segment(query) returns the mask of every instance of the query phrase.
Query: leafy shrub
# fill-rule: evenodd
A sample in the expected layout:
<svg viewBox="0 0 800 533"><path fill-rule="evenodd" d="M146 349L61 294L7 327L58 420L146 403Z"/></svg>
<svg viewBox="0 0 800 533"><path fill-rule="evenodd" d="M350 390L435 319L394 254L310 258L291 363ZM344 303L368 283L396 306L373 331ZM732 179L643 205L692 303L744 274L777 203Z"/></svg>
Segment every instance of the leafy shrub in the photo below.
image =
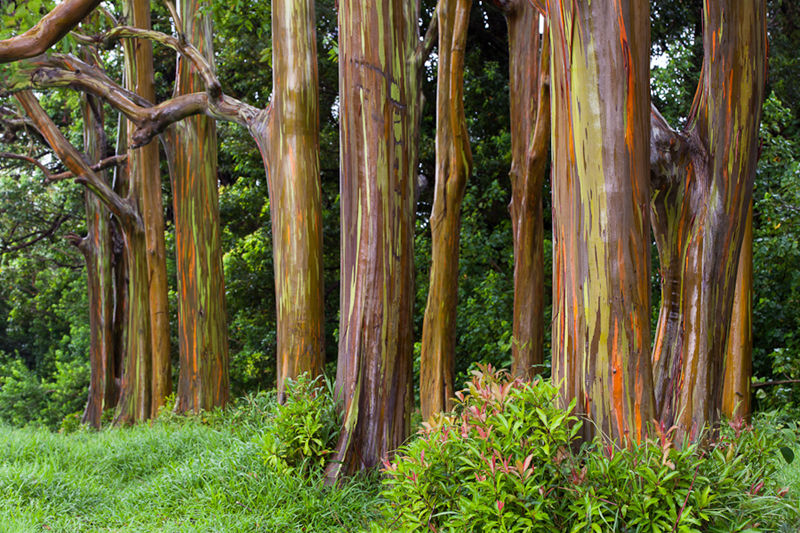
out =
<svg viewBox="0 0 800 533"><path fill-rule="evenodd" d="M679 531L683 532L773 530L800 524L798 513L783 497L787 492L775 483L775 469L787 460L779 451L786 437L778 431L755 429L739 421L722 427L713 441L674 447L672 431L656 428L652 438L620 448L599 438L578 448L573 440L580 424L569 410L557 408L557 390L543 379L531 384L509 379L507 375L485 367L475 373L464 391L459 393L454 411L437 416L424 426L417 438L400 449L393 462L385 462L384 509L389 529L408 531Z"/></svg>
<svg viewBox="0 0 800 533"><path fill-rule="evenodd" d="M301 376L295 381L287 382L285 402L277 405L271 413L265 413L264 431L256 438L259 442L262 457L265 463L282 471L296 471L307 472L314 468L322 468L338 439L340 424L339 414L330 388L321 378L311 379L307 376Z"/></svg>

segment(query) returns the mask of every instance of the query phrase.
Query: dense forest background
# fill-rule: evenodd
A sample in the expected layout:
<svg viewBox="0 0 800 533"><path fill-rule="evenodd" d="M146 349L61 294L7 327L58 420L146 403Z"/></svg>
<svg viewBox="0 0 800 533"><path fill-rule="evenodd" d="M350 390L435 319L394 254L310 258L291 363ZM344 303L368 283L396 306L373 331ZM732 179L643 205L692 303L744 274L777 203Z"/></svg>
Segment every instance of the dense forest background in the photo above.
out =
<svg viewBox="0 0 800 533"><path fill-rule="evenodd" d="M12 160L0 160L0 420L19 425L34 422L57 428L65 416L83 410L89 379L89 330L85 267L80 253L64 240L64 234L86 232L82 189L68 181L43 185L43 176L29 166ZM507 30L503 13L485 1L476 1L471 15L465 60L464 102L474 162L463 204L457 321L456 384L461 383L476 363L489 362L498 367L511 366L513 290L513 247L509 214L511 154ZM754 190L753 372L762 386L755 387L756 408L786 407L800 409L800 366L800 156L800 44L800 7L788 0L768 1L769 77L761 129L761 153ZM276 321L270 209L262 159L248 132L236 125L219 123L219 182L230 349L231 396L275 386ZM322 189L327 375L335 372L339 317L339 184L338 59L336 12L333 0L320 0L316 5L320 86L320 164ZM678 125L690 109L702 57L701 1L673 0L652 3L651 96L669 123ZM268 104L272 57L269 2L212 2L217 73L225 92L261 108ZM431 243L429 221L433 200L436 54L425 65L415 246L416 290L414 339L420 340L428 287ZM173 370L178 368L177 299L172 201L166 164L162 162L172 337ZM78 146L83 131L77 92L49 91L42 100L45 107ZM155 47L157 100L169 97L175 78L175 54L164 47ZM545 183L545 323L550 321L551 239L549 183ZM653 244L652 324L655 328L659 302L658 257ZM169 15L161 3L152 3L154 28L170 33ZM20 139L10 130L0 130L0 151L18 151ZM426 27L434 3L423 1L423 23ZM549 330L545 329L546 374L549 357ZM417 342L414 384L418 383L419 348ZM111 60L109 71L122 68Z"/></svg>

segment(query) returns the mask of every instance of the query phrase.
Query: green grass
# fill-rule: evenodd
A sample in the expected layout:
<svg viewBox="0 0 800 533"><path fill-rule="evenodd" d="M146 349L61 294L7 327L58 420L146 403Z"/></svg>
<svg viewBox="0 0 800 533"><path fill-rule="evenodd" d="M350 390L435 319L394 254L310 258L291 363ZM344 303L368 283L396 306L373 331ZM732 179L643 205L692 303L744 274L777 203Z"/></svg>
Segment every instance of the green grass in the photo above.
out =
<svg viewBox="0 0 800 533"><path fill-rule="evenodd" d="M352 480L334 489L323 486L318 472L309 479L265 467L262 457L258 433L233 424L206 425L194 420L173 421L97 433L84 431L67 435L55 434L43 429L13 429L0 426L0 531L17 533L50 531L69 532L107 531L144 532L193 532L356 531L367 527L378 514L378 485L374 479Z"/></svg>

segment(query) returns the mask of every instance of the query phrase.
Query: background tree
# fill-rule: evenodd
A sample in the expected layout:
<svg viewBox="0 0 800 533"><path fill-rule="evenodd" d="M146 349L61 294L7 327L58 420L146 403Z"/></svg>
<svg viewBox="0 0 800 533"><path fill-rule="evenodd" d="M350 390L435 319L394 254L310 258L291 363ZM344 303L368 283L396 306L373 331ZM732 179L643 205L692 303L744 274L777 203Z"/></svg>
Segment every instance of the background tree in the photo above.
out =
<svg viewBox="0 0 800 533"><path fill-rule="evenodd" d="M463 81L465 45L472 1L452 0L439 0L435 15L438 26L438 68L436 101L436 170L434 200L430 220L432 248L429 290L423 325L420 359L420 407L423 418L427 419L433 414L447 409L454 394L454 377L456 345L456 320L461 222L461 205L472 164L472 158L464 113Z"/></svg>

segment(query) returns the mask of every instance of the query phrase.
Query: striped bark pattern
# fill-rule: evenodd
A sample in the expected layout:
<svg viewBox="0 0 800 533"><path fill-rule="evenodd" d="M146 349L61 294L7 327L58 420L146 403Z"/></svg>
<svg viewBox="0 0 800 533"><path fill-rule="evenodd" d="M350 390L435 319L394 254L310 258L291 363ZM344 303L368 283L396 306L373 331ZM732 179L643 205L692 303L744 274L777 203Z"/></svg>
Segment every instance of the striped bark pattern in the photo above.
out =
<svg viewBox="0 0 800 533"><path fill-rule="evenodd" d="M85 197L87 235L82 238L75 235L68 237L84 256L87 269L90 337L90 380L88 398L81 421L95 428L100 428L103 410L114 405L116 401L114 346L113 316L114 312L114 282L112 266L113 249L110 214L98 197L86 190ZM106 138L103 129L103 114L102 103L95 97L84 95L81 104L84 123L84 152L91 162L99 161L106 156L105 151ZM107 180L107 172L99 172L100 179Z"/></svg>
<svg viewBox="0 0 800 533"><path fill-rule="evenodd" d="M468 177L471 173L472 159L464 112L463 91L464 53L472 0L440 0L437 7L439 46L437 88L436 182L430 223L432 238L430 285L423 325L420 366L420 400L422 416L426 419L435 413L447 409L454 392L453 388L456 341L456 313L458 290L459 251L462 202Z"/></svg>
<svg viewBox="0 0 800 533"><path fill-rule="evenodd" d="M721 411L726 348L733 309L740 252L750 203L758 153L758 133L764 89L766 61L766 1L710 0L704 3L704 51L703 71L687 126L682 132L673 131L655 110L652 115L653 226L660 255L662 275L662 303L653 355L653 367L659 420L667 426L678 425L679 434L695 438L704 426L716 422Z"/></svg>
<svg viewBox="0 0 800 533"><path fill-rule="evenodd" d="M225 405L229 399L229 361L218 191L216 123L211 117L196 115L176 123L167 130L167 141L172 183L176 238L176 265L177 269L180 361L176 412L208 410ZM213 65L212 32L210 15L201 12L202 0L181 0L177 6L184 35ZM205 91L204 82L190 61L178 56L175 96Z"/></svg>
<svg viewBox="0 0 800 533"><path fill-rule="evenodd" d="M722 414L731 419L739 417L749 420L751 413L752 342L752 297L753 275L753 208L751 199L739 260L731 321L727 343L722 403Z"/></svg>
<svg viewBox="0 0 800 533"><path fill-rule="evenodd" d="M329 480L376 464L402 443L409 430L409 416L411 408L414 180L417 172L417 134L421 99L418 82L418 12L416 0L349 0L339 4L341 197L341 310L337 394L344 407L344 425L328 474Z"/></svg>
<svg viewBox="0 0 800 533"><path fill-rule="evenodd" d="M544 242L542 190L550 137L550 45L549 28L545 26L543 39L539 33L540 13L526 0L503 3L509 32L510 94L512 161L510 176L512 195L509 209L512 225L514 253L514 298L512 364L512 374L529 380L540 371L543 363L544 321Z"/></svg>
<svg viewBox="0 0 800 533"><path fill-rule="evenodd" d="M125 424L154 417L171 391L171 376L169 352L169 324L163 211L158 150L156 142L128 151L128 171L130 179L129 197L134 202L141 217L141 227L123 227L129 271L129 293L128 342L120 402L115 423ZM127 63L126 83L130 90L150 102L155 101L152 43L143 39L135 41L130 47L133 55ZM148 0L128 0L123 4L126 15L136 27L150 29L150 6ZM137 127L129 120L127 136L131 139ZM146 350L141 341L141 335L149 335L150 349ZM148 319L140 315L144 312L148 314Z"/></svg>
<svg viewBox="0 0 800 533"><path fill-rule="evenodd" d="M319 162L319 139L318 80L314 1L310 0L276 0L272 2L273 95L269 113L260 113L259 118L250 125L251 133L258 143L267 171L271 214L277 314L277 382L279 399L283 401L285 382L304 373L314 377L322 374L324 362L323 276L322 267L321 194Z"/></svg>
<svg viewBox="0 0 800 533"><path fill-rule="evenodd" d="M575 2L571 0L549 0L548 5L551 26L552 56L553 153L554 271L553 377L565 402L576 401L576 411L591 421L583 425L583 436L588 439L600 433L620 443L643 439L645 425L654 415L650 355L649 298L649 220L647 208L649 196L648 125L649 77L649 5L637 0L620 0L613 2Z"/></svg>

